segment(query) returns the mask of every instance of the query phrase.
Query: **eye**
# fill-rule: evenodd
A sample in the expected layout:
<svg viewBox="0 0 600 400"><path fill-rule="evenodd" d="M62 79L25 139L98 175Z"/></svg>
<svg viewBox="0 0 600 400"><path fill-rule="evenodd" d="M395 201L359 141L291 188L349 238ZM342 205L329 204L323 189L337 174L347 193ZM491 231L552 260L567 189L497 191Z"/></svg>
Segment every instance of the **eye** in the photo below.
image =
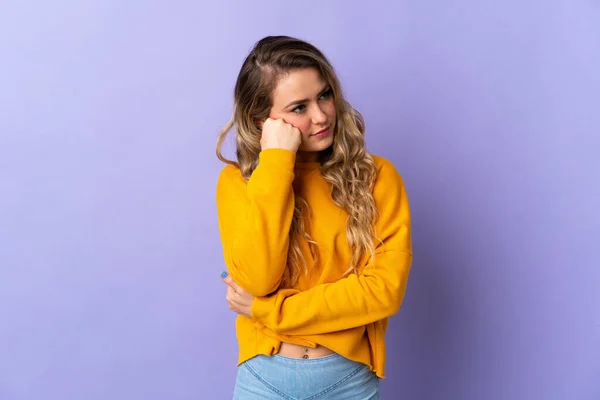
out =
<svg viewBox="0 0 600 400"><path fill-rule="evenodd" d="M298 105L297 107L292 110L292 112L299 114L303 112L305 109L306 108L305 105Z"/></svg>
<svg viewBox="0 0 600 400"><path fill-rule="evenodd" d="M320 99L326 100L327 99L331 97L332 93L332 89L327 89L326 91L321 94Z"/></svg>

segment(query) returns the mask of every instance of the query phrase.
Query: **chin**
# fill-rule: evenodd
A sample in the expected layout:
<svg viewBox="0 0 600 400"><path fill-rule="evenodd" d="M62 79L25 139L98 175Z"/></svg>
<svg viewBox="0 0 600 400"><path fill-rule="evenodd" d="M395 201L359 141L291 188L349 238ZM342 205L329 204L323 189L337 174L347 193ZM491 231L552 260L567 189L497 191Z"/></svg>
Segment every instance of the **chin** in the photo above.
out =
<svg viewBox="0 0 600 400"><path fill-rule="evenodd" d="M319 152L324 150L332 146L333 142L333 138L331 137L314 143L306 143L307 145L305 148L304 146L299 149L300 151L309 152Z"/></svg>

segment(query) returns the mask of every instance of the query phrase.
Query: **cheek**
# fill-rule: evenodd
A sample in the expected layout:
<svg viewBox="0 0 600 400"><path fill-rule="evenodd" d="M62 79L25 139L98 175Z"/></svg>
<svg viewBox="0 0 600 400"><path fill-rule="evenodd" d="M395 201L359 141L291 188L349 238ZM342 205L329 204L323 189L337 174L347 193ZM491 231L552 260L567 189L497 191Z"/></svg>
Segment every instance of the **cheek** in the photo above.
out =
<svg viewBox="0 0 600 400"><path fill-rule="evenodd" d="M310 133L311 123L310 119L309 119L305 117L301 117L299 116L298 118L294 118L294 121L290 123L301 131L302 134Z"/></svg>
<svg viewBox="0 0 600 400"><path fill-rule="evenodd" d="M325 112L330 119L335 120L337 112L336 114L335 102L333 101L331 101L327 103L326 107Z"/></svg>
<svg viewBox="0 0 600 400"><path fill-rule="evenodd" d="M311 124L309 119L302 114L296 115L289 115L284 116L273 114L269 118L276 119L281 118L287 123L291 125L300 130L302 134L310 131Z"/></svg>

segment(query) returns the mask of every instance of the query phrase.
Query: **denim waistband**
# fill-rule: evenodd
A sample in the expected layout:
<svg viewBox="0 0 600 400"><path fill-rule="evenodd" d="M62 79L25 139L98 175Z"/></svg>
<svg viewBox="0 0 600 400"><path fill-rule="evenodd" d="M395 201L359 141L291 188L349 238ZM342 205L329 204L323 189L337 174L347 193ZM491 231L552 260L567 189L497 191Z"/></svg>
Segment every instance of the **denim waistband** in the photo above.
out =
<svg viewBox="0 0 600 400"><path fill-rule="evenodd" d="M309 359L294 358L278 355L270 356L258 355L240 365L238 369L234 399L281 399L292 400L327 399L331 398L340 399L378 399L379 387L378 379L367 365L346 358L336 353L322 357Z"/></svg>

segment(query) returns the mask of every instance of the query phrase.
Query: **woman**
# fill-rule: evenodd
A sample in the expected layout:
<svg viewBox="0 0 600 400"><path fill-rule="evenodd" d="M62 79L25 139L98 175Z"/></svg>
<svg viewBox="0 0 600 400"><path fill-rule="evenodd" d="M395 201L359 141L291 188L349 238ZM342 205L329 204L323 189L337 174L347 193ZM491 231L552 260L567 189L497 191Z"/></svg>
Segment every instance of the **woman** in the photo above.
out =
<svg viewBox="0 0 600 400"><path fill-rule="evenodd" d="M227 298L231 309L237 313L236 330L239 346L238 372L234 394L234 399L379 399L379 378L384 378L385 352L384 335L389 317L397 312L403 299L412 260L409 206L401 177L389 160L366 153L363 118L344 99L340 84L332 66L322 53L309 43L289 37L265 37L257 43L243 64L234 90L234 116L220 134L217 146L217 157L228 164L220 174L217 187L218 217L227 270L220 275L228 285ZM225 136L234 126L236 133L237 162L226 160L220 150Z"/></svg>

